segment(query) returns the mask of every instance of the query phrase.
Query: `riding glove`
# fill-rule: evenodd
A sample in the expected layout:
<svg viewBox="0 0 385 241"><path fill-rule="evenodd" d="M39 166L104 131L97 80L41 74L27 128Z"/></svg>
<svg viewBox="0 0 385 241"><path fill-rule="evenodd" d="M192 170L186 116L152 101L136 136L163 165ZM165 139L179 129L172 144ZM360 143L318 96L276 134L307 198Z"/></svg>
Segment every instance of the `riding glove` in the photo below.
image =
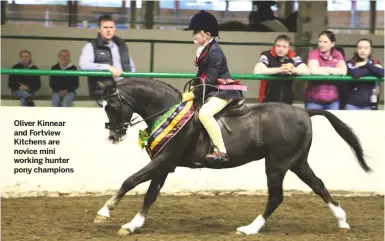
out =
<svg viewBox="0 0 385 241"><path fill-rule="evenodd" d="M194 96L193 92L189 91L191 92L183 93L182 100L182 102L188 101L193 99L195 98L195 94Z"/></svg>

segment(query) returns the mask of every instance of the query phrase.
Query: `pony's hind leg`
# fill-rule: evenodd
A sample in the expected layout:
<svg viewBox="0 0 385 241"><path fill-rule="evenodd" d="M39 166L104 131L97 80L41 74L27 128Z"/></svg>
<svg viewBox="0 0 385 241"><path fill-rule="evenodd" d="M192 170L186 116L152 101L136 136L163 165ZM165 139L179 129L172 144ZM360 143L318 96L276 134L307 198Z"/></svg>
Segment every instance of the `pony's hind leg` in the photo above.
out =
<svg viewBox="0 0 385 241"><path fill-rule="evenodd" d="M302 147L307 141L306 136L302 142L295 142L291 141L284 143L280 143L275 146L271 146L271 151L265 159L265 172L267 176L268 196L267 205L263 214L258 216L252 223L246 226L240 227L237 230L238 233L249 235L259 233L261 228L265 225L266 221L273 213L279 206L283 201L284 198L283 193L283 182L286 174L290 167L301 157L302 153Z"/></svg>
<svg viewBox="0 0 385 241"><path fill-rule="evenodd" d="M265 225L266 221L271 215L278 207L283 201L283 181L287 170L270 164L270 162L267 158L266 163L266 168L268 191L268 201L263 215L260 215L249 225L237 228L237 233L248 235L256 234L259 233L260 229Z"/></svg>
<svg viewBox="0 0 385 241"><path fill-rule="evenodd" d="M344 210L340 206L331 196L329 192L321 179L317 177L309 165L307 161L309 149L298 161L290 170L293 172L305 183L318 195L323 199L334 216L337 220L338 226L341 229L346 230L350 229L350 225L346 221L346 214Z"/></svg>

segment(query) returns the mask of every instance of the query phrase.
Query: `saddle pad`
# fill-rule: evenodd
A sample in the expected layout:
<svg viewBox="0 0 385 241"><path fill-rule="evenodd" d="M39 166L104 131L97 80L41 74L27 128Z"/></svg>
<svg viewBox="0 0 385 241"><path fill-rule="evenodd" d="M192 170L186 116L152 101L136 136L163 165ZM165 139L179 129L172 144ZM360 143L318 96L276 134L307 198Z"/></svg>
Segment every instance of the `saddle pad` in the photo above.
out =
<svg viewBox="0 0 385 241"><path fill-rule="evenodd" d="M139 139L138 141L141 148L145 148L151 159L153 159L164 147L183 127L187 122L194 114L193 100L181 103L174 106L169 110L157 119L157 120L149 130L149 128L139 131Z"/></svg>

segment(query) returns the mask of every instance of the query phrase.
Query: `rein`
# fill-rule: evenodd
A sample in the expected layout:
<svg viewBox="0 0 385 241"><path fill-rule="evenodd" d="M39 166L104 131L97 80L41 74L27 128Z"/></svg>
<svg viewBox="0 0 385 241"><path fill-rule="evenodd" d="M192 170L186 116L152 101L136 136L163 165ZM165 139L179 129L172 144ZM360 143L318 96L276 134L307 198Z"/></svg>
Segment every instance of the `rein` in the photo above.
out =
<svg viewBox="0 0 385 241"><path fill-rule="evenodd" d="M138 116L128 122L122 122L123 119L122 114L121 101L123 100L131 107L134 112L136 112L134 107L125 97L120 95L118 88L116 88L116 90L113 94L106 96L102 98L105 99L112 97L117 96L118 100L118 106L119 110L117 110L121 113L120 118L120 122L109 122L105 123L105 128L113 131L120 134L126 134L126 130L130 127L132 127L142 122L166 112L172 108L174 107L174 105L172 106L143 119L135 122L134 121L140 117ZM219 89L215 86L206 84L204 81L203 84L201 84L197 85L191 88L191 83L197 78L193 78L186 83L184 87L184 92L186 92L186 87L189 86L188 90L191 90L201 86L203 86L203 90L202 103L204 103L204 98L206 89L206 85L211 86L218 89L219 93Z"/></svg>

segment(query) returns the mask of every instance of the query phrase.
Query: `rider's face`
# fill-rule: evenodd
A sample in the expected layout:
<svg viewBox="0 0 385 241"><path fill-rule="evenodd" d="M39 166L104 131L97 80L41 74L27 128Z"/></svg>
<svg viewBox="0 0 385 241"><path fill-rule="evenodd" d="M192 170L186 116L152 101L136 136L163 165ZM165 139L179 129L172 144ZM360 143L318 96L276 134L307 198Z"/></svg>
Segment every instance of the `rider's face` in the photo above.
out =
<svg viewBox="0 0 385 241"><path fill-rule="evenodd" d="M208 33L206 33L202 31L194 31L193 34L193 38L194 44L199 45L201 46L205 44L209 41L210 37L210 34Z"/></svg>

